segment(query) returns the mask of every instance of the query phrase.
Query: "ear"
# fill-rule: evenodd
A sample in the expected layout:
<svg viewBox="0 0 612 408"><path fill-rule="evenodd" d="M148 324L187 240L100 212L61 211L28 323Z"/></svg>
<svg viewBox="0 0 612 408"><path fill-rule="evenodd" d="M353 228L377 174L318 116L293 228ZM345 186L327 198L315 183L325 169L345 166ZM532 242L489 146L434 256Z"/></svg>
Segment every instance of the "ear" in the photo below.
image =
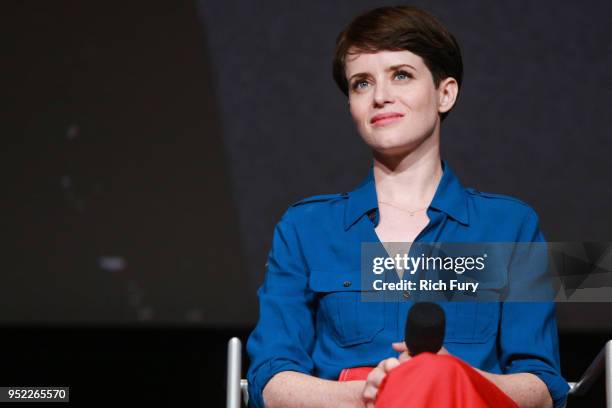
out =
<svg viewBox="0 0 612 408"><path fill-rule="evenodd" d="M439 113L444 113L450 111L454 105L457 99L459 90L458 84L456 80L452 77L447 77L440 82L438 89L438 109Z"/></svg>

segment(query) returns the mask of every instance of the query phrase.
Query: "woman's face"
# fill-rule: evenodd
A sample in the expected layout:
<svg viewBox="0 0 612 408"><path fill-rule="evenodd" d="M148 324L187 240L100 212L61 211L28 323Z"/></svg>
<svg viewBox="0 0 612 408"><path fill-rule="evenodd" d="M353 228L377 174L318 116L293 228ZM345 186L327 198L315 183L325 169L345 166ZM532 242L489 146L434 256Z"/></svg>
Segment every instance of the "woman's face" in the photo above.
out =
<svg viewBox="0 0 612 408"><path fill-rule="evenodd" d="M448 100L445 90L447 80L457 82L451 78L444 79L436 90L432 75L421 57L408 51L381 51L374 53L349 54L346 59L345 70L348 83L350 111L353 119L362 138L373 149L381 153L395 155L412 151L436 132L439 132L439 113L449 110L455 99L453 95L451 106L447 106Z"/></svg>

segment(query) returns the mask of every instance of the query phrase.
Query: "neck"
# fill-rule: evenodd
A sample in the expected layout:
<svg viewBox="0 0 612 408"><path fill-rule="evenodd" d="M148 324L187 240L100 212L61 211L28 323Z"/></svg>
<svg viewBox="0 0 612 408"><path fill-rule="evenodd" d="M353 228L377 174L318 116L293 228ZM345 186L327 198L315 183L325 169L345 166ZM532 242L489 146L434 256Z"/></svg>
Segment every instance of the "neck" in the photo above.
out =
<svg viewBox="0 0 612 408"><path fill-rule="evenodd" d="M442 175L439 147L439 133L428 138L417 148L403 155L393 156L386 156L378 152L374 153L373 171L378 201L382 201L406 208L420 208L427 207L432 200Z"/></svg>

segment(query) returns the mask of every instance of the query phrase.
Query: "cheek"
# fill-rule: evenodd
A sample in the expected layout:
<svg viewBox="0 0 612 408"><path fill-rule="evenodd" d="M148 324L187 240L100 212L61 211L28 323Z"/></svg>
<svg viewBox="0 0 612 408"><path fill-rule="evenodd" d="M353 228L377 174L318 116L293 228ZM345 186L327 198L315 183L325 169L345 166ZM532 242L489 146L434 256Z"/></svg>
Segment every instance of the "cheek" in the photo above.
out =
<svg viewBox="0 0 612 408"><path fill-rule="evenodd" d="M369 112L368 107L363 104L355 103L351 100L350 113L354 124L356 129L362 140L363 140L367 143L371 138L371 134L372 130L369 126L368 118Z"/></svg>
<svg viewBox="0 0 612 408"><path fill-rule="evenodd" d="M411 108L411 110L418 111L422 111L431 108L433 102L431 93L424 89L420 89L405 95L403 95L401 99L405 105Z"/></svg>
<svg viewBox="0 0 612 408"><path fill-rule="evenodd" d="M438 116L437 96L435 93L428 89L424 89L406 96L402 97L402 103L411 111L422 116L423 118L428 117L434 118Z"/></svg>
<svg viewBox="0 0 612 408"><path fill-rule="evenodd" d="M367 111L358 100L350 100L350 113L353 120L358 127L362 126L367 116Z"/></svg>

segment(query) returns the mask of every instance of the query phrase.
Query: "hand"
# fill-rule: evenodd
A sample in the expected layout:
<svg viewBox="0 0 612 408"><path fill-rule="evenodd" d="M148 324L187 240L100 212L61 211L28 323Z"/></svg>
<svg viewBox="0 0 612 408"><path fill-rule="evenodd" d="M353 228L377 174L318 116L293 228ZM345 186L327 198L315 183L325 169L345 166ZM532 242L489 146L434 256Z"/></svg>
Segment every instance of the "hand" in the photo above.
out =
<svg viewBox="0 0 612 408"><path fill-rule="evenodd" d="M412 358L409 354L409 352L405 342L392 343L392 348L400 354L397 358L389 358L382 361L377 366L368 376L364 388L362 399L366 406L366 408L373 408L380 384L389 371ZM442 355L451 355L443 346L437 354Z"/></svg>
<svg viewBox="0 0 612 408"><path fill-rule="evenodd" d="M381 382L388 372L399 365L400 365L400 361L396 358L392 357L381 361L375 369L371 371L367 378L362 395L362 399L365 404L366 408L374 408L374 404Z"/></svg>
<svg viewBox="0 0 612 408"><path fill-rule="evenodd" d="M399 357L398 358L401 364L402 362L408 361L411 357L409 354L409 352L405 342L396 342L391 344L394 350L400 353ZM451 355L443 345L440 350L439 350L437 354L440 355Z"/></svg>
<svg viewBox="0 0 612 408"><path fill-rule="evenodd" d="M375 369L371 371L367 378L362 396L362 398L367 408L373 408L374 404L381 382L390 370L396 367L400 364L409 360L412 357L408 354L408 350L405 342L392 343L392 348L400 354L398 358L389 358L381 361Z"/></svg>

